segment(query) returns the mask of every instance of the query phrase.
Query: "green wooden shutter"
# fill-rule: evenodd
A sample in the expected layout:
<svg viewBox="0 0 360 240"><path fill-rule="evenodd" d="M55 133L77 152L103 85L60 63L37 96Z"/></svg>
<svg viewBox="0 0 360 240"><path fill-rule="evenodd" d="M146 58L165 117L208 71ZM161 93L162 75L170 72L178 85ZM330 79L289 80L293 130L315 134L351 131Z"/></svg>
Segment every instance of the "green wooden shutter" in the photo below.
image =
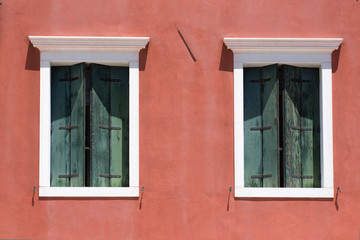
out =
<svg viewBox="0 0 360 240"><path fill-rule="evenodd" d="M279 187L279 133L278 129L279 123L278 119L279 113L278 109L279 95L279 86L277 78L277 64L259 68L244 68L244 141L245 187Z"/></svg>
<svg viewBox="0 0 360 240"><path fill-rule="evenodd" d="M284 120L283 129L284 153L283 157L284 161L284 185L287 187L320 187L320 127L319 104L319 72L317 68L302 68L284 65L283 68L284 90L283 95L283 112Z"/></svg>
<svg viewBox="0 0 360 240"><path fill-rule="evenodd" d="M84 186L85 182L84 164L85 164L84 118L85 114L84 93L84 76L85 64L78 64L73 66L52 67L51 70L51 186L57 186L61 187L72 186Z"/></svg>
<svg viewBox="0 0 360 240"><path fill-rule="evenodd" d="M129 186L129 80L129 69L126 67L112 67L95 64L91 65L92 84L91 95L91 113L90 124L91 134L90 185L92 186L107 187L112 186L114 187Z"/></svg>

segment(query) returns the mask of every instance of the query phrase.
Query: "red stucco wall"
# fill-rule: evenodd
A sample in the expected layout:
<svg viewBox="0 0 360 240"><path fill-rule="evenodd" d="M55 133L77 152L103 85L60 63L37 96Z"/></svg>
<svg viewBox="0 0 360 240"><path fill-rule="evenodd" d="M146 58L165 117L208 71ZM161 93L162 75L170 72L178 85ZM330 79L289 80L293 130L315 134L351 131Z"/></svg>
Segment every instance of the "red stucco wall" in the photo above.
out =
<svg viewBox="0 0 360 240"><path fill-rule="evenodd" d="M358 239L360 232L360 93L360 27L360 3L356 0L286 0L176 0L114 0L100 1L78 0L3 0L0 11L0 238L37 239ZM141 210L140 199L66 199L38 198L38 192L33 196L33 186L38 186L39 128L39 52L29 44L28 35L129 36L150 36L150 43L147 49L141 52L140 91L140 185L145 187ZM234 185L233 166L233 71L232 52L226 49L221 41L225 37L343 37L344 41L340 50L334 54L333 88L334 140L334 183L343 189L336 200L272 199L235 199L231 192L228 209L228 189ZM176 29L181 31L198 61L193 62Z"/></svg>

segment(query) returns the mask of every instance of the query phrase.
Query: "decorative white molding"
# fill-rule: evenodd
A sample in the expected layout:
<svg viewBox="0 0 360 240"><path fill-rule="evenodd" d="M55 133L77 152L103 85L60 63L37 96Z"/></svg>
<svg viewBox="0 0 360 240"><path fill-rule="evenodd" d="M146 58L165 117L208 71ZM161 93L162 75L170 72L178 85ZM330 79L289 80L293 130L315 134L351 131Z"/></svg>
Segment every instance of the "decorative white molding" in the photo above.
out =
<svg viewBox="0 0 360 240"><path fill-rule="evenodd" d="M139 187L82 187L48 187L40 186L39 191L39 196L44 197L139 197Z"/></svg>
<svg viewBox="0 0 360 240"><path fill-rule="evenodd" d="M35 47L39 48L40 52L40 111L39 156L39 197L139 197L139 53L140 49L144 48L149 41L149 37L130 38L108 37L60 37L38 36L30 36L29 38ZM58 65L70 65L83 62L105 64L115 66L129 66L129 131L130 135L129 152L129 187L50 187L50 164L51 148L50 144L51 136L51 80L51 66Z"/></svg>
<svg viewBox="0 0 360 240"><path fill-rule="evenodd" d="M37 48L41 51L111 51L134 52L138 52L145 47L149 41L149 37L89 37L67 36L29 36L30 41L32 42L33 46Z"/></svg>
<svg viewBox="0 0 360 240"><path fill-rule="evenodd" d="M309 39L303 38L290 39L272 38L225 38L224 42L234 53L234 165L235 187L235 197L305 198L334 198L333 167L333 146L332 85L331 52L338 48L342 41L342 38L335 38L325 39L313 38ZM298 66L310 66L319 68L320 77L320 118L321 130L320 142L321 148L320 153L321 157L320 161L321 167L321 188L251 188L245 187L244 178L244 125L243 112L244 108L243 101L244 88L243 73L244 67L251 66L262 66L275 63L284 64L292 64Z"/></svg>
<svg viewBox="0 0 360 240"><path fill-rule="evenodd" d="M271 198L333 198L334 192L333 188L235 188L236 197L244 197L242 198L248 197Z"/></svg>
<svg viewBox="0 0 360 240"><path fill-rule="evenodd" d="M342 38L224 38L224 42L228 48L234 52L241 53L265 53L278 52L285 53L283 52L292 53L296 52L309 53L331 53L339 47L343 40Z"/></svg>

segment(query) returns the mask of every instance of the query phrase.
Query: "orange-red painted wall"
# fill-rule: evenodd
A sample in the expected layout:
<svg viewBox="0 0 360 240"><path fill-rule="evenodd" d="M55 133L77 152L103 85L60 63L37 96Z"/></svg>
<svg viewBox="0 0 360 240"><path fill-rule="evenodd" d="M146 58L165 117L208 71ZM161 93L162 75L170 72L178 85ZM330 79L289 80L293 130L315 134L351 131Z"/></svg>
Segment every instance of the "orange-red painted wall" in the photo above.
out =
<svg viewBox="0 0 360 240"><path fill-rule="evenodd" d="M27 239L252 239L359 239L360 230L360 65L360 3L356 0L265 0L109 0L105 1L81 0L3 0L0 11L0 238ZM38 186L39 130L39 53L29 42L28 35L123 36L150 36L150 44L140 55L140 183L145 189L140 210L140 199L51 199L39 199L37 191L33 197L33 186ZM233 68L232 53L223 46L223 37L344 37L341 49L334 54L333 76L334 176L335 187L340 186L343 191L336 200L272 199L234 199L232 192L227 207L229 187L234 185L233 164ZM198 61L193 62L176 29L181 31Z"/></svg>

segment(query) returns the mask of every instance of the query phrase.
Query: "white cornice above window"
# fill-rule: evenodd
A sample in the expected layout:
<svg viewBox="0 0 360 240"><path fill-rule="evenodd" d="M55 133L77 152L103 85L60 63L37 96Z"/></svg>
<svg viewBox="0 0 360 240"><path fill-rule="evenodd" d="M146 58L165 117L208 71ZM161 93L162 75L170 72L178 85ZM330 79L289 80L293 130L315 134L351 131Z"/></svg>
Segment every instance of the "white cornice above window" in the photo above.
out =
<svg viewBox="0 0 360 240"><path fill-rule="evenodd" d="M41 52L48 51L46 52L55 51L100 51L105 52L105 51L128 52L138 52L146 46L149 41L149 37L90 37L68 36L29 36L29 38L32 43L34 47L38 48Z"/></svg>
<svg viewBox="0 0 360 240"><path fill-rule="evenodd" d="M270 53L274 52L289 53L331 53L339 47L343 40L342 38L224 38L224 42L228 48L232 50L235 53Z"/></svg>

